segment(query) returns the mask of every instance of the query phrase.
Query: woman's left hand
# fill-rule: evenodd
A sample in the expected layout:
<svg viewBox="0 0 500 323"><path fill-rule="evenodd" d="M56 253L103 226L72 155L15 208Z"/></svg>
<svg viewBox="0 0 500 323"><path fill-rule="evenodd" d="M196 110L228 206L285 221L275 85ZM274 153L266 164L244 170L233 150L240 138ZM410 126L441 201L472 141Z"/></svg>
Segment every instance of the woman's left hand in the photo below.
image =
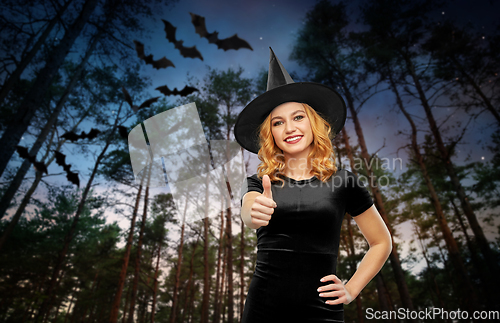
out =
<svg viewBox="0 0 500 323"><path fill-rule="evenodd" d="M331 305L342 304L349 304L353 299L352 295L340 279L336 276L332 274L326 276L321 279L322 282L333 281L333 284L325 285L318 288L318 292L320 292L320 297L338 297L338 299L326 301L326 303ZM334 290L331 292L327 291Z"/></svg>

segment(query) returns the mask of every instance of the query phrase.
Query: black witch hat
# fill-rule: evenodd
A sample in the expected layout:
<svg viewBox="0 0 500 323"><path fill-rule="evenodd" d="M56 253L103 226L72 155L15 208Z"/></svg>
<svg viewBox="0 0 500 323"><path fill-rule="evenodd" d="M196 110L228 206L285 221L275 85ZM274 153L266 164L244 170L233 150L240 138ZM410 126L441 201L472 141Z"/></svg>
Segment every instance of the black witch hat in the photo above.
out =
<svg viewBox="0 0 500 323"><path fill-rule="evenodd" d="M260 148L258 128L271 112L274 108L283 103L288 102L306 103L322 116L329 123L332 128L332 132L336 135L343 127L345 123L347 113L345 103L342 97L335 91L329 87L319 83L309 82L299 82L295 83L276 56L270 47L270 59L267 86L267 91L250 102L239 115L235 123L234 132L236 140L242 147L249 151L257 154Z"/></svg>

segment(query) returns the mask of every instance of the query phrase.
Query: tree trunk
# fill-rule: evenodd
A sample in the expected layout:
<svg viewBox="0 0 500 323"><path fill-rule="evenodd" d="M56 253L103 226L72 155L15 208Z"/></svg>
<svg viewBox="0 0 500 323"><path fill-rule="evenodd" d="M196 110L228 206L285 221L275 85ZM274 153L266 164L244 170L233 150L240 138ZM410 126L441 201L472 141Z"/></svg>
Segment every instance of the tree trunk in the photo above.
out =
<svg viewBox="0 0 500 323"><path fill-rule="evenodd" d="M489 112L493 115L499 125L500 125L500 115L496 109L493 106L491 102L486 96L483 92L480 87L468 73L467 73L462 65L456 58L454 55L450 55L451 60L465 79L466 79L483 101L485 106Z"/></svg>
<svg viewBox="0 0 500 323"><path fill-rule="evenodd" d="M458 246L448 225L438 196L429 175L422 155L417 142L417 129L410 115L406 110L404 106L391 73L389 70L388 76L392 90L396 97L397 104L402 112L405 116L410 124L412 129L411 146L416 158L416 161L419 166L429 192L430 198L435 211L437 221L441 230L452 262L455 268L457 275L457 279L462 282L463 289L458 292L462 301L462 306L471 310L480 309L478 299L462 260Z"/></svg>
<svg viewBox="0 0 500 323"><path fill-rule="evenodd" d="M479 272L485 275L488 274L484 272L484 269L479 258L478 257L477 249L476 248L473 244L469 235L466 227L459 210L455 203L454 204L453 198L450 197L449 199L452 205L454 212L455 215L458 220L466 241L469 251L471 255L471 258L475 266L478 271Z"/></svg>
<svg viewBox="0 0 500 323"><path fill-rule="evenodd" d="M233 261L232 248L232 217L231 206L227 210L227 223L226 228L227 250L227 268L228 300L228 319L227 323L233 323L234 313L234 309L233 286L233 269L232 265Z"/></svg>
<svg viewBox="0 0 500 323"><path fill-rule="evenodd" d="M149 295L148 294L144 292L140 308L139 307L141 316L140 314L139 322L145 323L146 321L147 307L148 303L148 299ZM149 283L149 277L148 279L148 285Z"/></svg>
<svg viewBox="0 0 500 323"><path fill-rule="evenodd" d="M387 299L385 295L386 291L379 272L375 277L377 291L379 304L381 311L386 311L386 312L390 311L390 307Z"/></svg>
<svg viewBox="0 0 500 323"><path fill-rule="evenodd" d="M209 178L208 173L206 177L205 188L205 217L203 221L204 246L203 259L204 266L203 285L204 283L202 301L201 318L200 323L208 323L209 308L210 286L209 263L209 256L208 252L209 246L209 239L208 235L209 227L209 220L208 216L209 204ZM207 159L207 169L210 169L210 162L212 161ZM209 150L211 156L211 149L209 144Z"/></svg>
<svg viewBox="0 0 500 323"><path fill-rule="evenodd" d="M241 321L244 308L245 296L245 277L244 273L245 253L245 226L243 221L241 221L241 229L240 250L240 298L239 317L239 321Z"/></svg>
<svg viewBox="0 0 500 323"><path fill-rule="evenodd" d="M130 287L129 287L126 293L124 308L123 313L122 319L122 323L125 323L126 321L127 315L127 311L129 307L130 301L130 297L131 291Z"/></svg>
<svg viewBox="0 0 500 323"><path fill-rule="evenodd" d="M226 316L227 294L227 276L226 276L222 283L223 283L221 293L222 297L221 301L222 307L221 311L222 311L221 315L222 319L222 322L227 322L225 314ZM227 254L226 255L227 257Z"/></svg>
<svg viewBox="0 0 500 323"><path fill-rule="evenodd" d="M369 184L375 200L375 204L391 235L392 245L392 250L389 256L391 265L395 276L395 281L398 287L399 294L404 307L411 311L415 310L411 299L405 279L404 273L400 262L396 244L395 244L392 227L388 220L382 197L377 184L376 183L374 174L371 168L371 158L368 153L364 136L357 114L356 110L354 107L354 102L345 79L342 79L341 81L344 89L348 107L355 126L355 130L358 137L358 142L361 149L361 155L363 158L369 180Z"/></svg>
<svg viewBox="0 0 500 323"><path fill-rule="evenodd" d="M69 232L65 235L64 245L59 255L47 290L45 298L40 307L40 310L35 319L35 322L38 322L50 308L53 296L53 292L56 287L57 280L65 258L72 240L76 231L80 216L83 211L87 198L89 192L101 161L104 157L105 154L111 143L111 140L117 128L117 125L123 104L122 102L119 107L113 128L106 140L106 144L98 157L96 161L90 177L84 190L72 223Z"/></svg>
<svg viewBox="0 0 500 323"><path fill-rule="evenodd" d="M158 252L154 278L153 296L152 303L151 323L154 323L155 317L156 306L156 302L158 286L158 280L159 264L161 256L162 241L160 241L158 248Z"/></svg>
<svg viewBox="0 0 500 323"><path fill-rule="evenodd" d="M223 211L221 211L221 224L219 240L218 255L217 260L216 281L215 285L214 308L213 323L220 323L220 309L219 305L220 299L219 289L221 284L221 272L220 274L221 266L221 260L223 256L224 252L224 247L225 243L224 238L224 220Z"/></svg>
<svg viewBox="0 0 500 323"><path fill-rule="evenodd" d="M193 278L194 266L193 266L195 254L199 241L199 235L198 237L195 244L194 244L192 253L190 261L190 267L189 276L185 293L185 298L182 315L181 318L181 322L185 322L185 315L187 311L188 305L189 294L192 288L194 289L193 282Z"/></svg>
<svg viewBox="0 0 500 323"><path fill-rule="evenodd" d="M190 299L189 306L189 310L188 314L189 318L189 322L193 322L193 312L195 297L195 290L198 290L200 285L196 284L195 288L192 289Z"/></svg>
<svg viewBox="0 0 500 323"><path fill-rule="evenodd" d="M209 239L208 235L209 227L209 220L207 216L203 221L204 225L204 244L203 248L204 248L203 254L204 260L204 276L203 281L204 279L203 299L202 304L201 323L208 323L209 307L210 288L209 261L208 246L209 248Z"/></svg>
<svg viewBox="0 0 500 323"><path fill-rule="evenodd" d="M2 234L0 238L0 253L2 248L12 232L19 221L24 211L42 178L42 173L38 171L35 171L35 179L26 193L7 227ZM29 161L25 160L28 164L29 168ZM12 186L12 184L8 187ZM24 167L24 162L23 165Z"/></svg>
<svg viewBox="0 0 500 323"><path fill-rule="evenodd" d="M133 239L133 234L134 232L136 219L141 198L142 191L144 179L143 175L137 194L131 221L130 229L127 240L122 266L118 280L117 289L112 305L110 317L109 321L112 323L116 323L118 319L119 311L121 302L122 294L125 283L128 266ZM125 316L126 312L124 311L123 315ZM149 170L150 173L151 166Z"/></svg>
<svg viewBox="0 0 500 323"><path fill-rule="evenodd" d="M482 283L481 285L484 295L489 295L484 299L490 308L494 308L498 303L496 300L496 296L498 292L495 285L490 283L487 278L489 273L484 267L481 260L478 256L476 245L473 245L466 228L459 210L454 202L452 196L449 199L452 205L455 215L458 220L463 233L464 233L472 262L481 278Z"/></svg>
<svg viewBox="0 0 500 323"><path fill-rule="evenodd" d="M458 285L461 282L457 282L454 278L452 274L452 268L450 268L449 263L445 260L447 260L442 248L441 249L440 243L441 239L438 236L433 226L430 229L432 237L433 237L435 245L438 249L441 261L443 263L444 269L448 278L451 283L452 290L456 290L455 291L459 290Z"/></svg>
<svg viewBox="0 0 500 323"><path fill-rule="evenodd" d="M402 55L406 62L407 68L415 84L421 104L425 111L430 127L432 133L434 137L436 145L444 162L445 167L450 178L453 186L462 205L465 214L473 231L479 246L488 266L490 271L491 283L496 282L495 276L499 271L498 264L475 214L456 173L455 168L451 160L449 152L445 146L430 107L426 96L420 83L420 80L415 71L411 60L403 53Z"/></svg>
<svg viewBox="0 0 500 323"><path fill-rule="evenodd" d="M137 292L139 279L139 274L140 270L142 249L145 226L147 218L148 207L149 189L151 175L151 171L152 163L149 168L148 182L146 187L144 200L143 215L140 230L136 256L135 265L133 285L131 293L130 306L128 321L129 323L133 323L134 321L135 300Z"/></svg>
<svg viewBox="0 0 500 323"><path fill-rule="evenodd" d="M20 142L22 136L26 131L30 123L52 82L74 43L78 37L97 6L99 0L87 0L83 6L82 10L76 20L67 30L62 40L53 50L50 54L45 66L39 73L30 90L26 95L25 98L18 108L17 112L11 121L0 139L0 176L2 175L15 150L15 146Z"/></svg>
<svg viewBox="0 0 500 323"><path fill-rule="evenodd" d="M227 259L227 246L225 243L224 248L224 250L222 264L222 272L220 285L220 289L218 302L217 307L218 305L218 313L217 322L219 322L222 315L222 322L226 322L224 320L223 306L225 308L224 300L225 296L224 292L225 292L226 269Z"/></svg>
<svg viewBox="0 0 500 323"><path fill-rule="evenodd" d="M172 300L173 298L169 322L171 323L175 323L176 319L177 309L178 297L178 293L180 281L180 276L182 264L183 246L184 242L185 220L187 209L188 202L188 198L186 196L186 203L184 211L181 229L181 234L178 252L178 257L177 264L175 281L173 295Z"/></svg>
<svg viewBox="0 0 500 323"><path fill-rule="evenodd" d="M95 315L97 310L96 302L94 301L92 305L91 310L89 315L89 319L84 322L93 322L94 320ZM101 279L98 279L97 282L96 286L96 290L99 290L99 286L100 286Z"/></svg>
<svg viewBox="0 0 500 323"><path fill-rule="evenodd" d="M95 275L91 288L91 290L90 297L91 295L91 298L94 293L96 288L99 271L100 270L98 270ZM82 316L82 321L86 321L87 312L88 308L88 304L89 303L85 304Z"/></svg>
<svg viewBox="0 0 500 323"><path fill-rule="evenodd" d="M24 57L22 57L21 61L17 64L16 68L12 73L5 81L2 86L0 90L0 104L3 103L11 89L18 80L26 68L27 67L43 45L53 29L72 1L71 0L67 0L62 7L59 12L57 12L55 17L51 19L42 34L37 41Z"/></svg>
<svg viewBox="0 0 500 323"><path fill-rule="evenodd" d="M426 262L428 270L430 274L433 281L434 289L435 293L440 304L439 305L445 310L447 309L443 301L441 296L440 289L435 278L434 269L431 265L431 261L429 259L427 255L427 250L423 242L423 241L418 224L415 223L414 226L415 231L422 251L422 254ZM436 308L438 304L434 304Z"/></svg>
<svg viewBox="0 0 500 323"><path fill-rule="evenodd" d="M70 303L68 306L68 310L67 311L64 319L64 323L66 323L70 313L74 298L74 293L73 293L71 298ZM54 321L56 321L55 319Z"/></svg>
<svg viewBox="0 0 500 323"><path fill-rule="evenodd" d="M390 311L394 311L390 297L387 289L384 282L382 272L380 271L375 277L375 279L377 287L378 298L380 307L380 310L383 311L389 312ZM396 322L392 316L391 317L390 323L391 322L395 323Z"/></svg>

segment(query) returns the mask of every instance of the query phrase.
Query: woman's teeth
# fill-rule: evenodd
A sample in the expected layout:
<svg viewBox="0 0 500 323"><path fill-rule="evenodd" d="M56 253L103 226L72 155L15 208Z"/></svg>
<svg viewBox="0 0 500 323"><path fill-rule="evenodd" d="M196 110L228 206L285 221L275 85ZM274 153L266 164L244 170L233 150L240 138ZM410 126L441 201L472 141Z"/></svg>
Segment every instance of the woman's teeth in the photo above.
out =
<svg viewBox="0 0 500 323"><path fill-rule="evenodd" d="M286 141L288 142L297 140L298 139L302 137L300 136L295 136L297 137L292 137L285 140Z"/></svg>

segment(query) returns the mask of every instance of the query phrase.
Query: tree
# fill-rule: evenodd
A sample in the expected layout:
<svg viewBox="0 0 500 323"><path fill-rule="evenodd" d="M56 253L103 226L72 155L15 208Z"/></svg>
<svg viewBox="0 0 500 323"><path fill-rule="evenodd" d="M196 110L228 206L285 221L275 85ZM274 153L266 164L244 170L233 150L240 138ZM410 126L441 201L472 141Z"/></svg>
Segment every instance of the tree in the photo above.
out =
<svg viewBox="0 0 500 323"><path fill-rule="evenodd" d="M28 8L23 8L25 10L19 11L15 8L20 5L13 2L5 4L11 9L3 11L7 14L3 18L7 21L7 25L12 25L13 34L17 36L18 27L9 21L13 14L17 13L20 14L24 14L26 9L28 10L30 16L34 13L29 9L35 8L33 11L46 12L50 12L54 10L53 16L49 18L47 23L42 32L34 44L32 44L37 36L36 33L29 36L24 49L25 50L19 51L21 54L19 59L15 59L15 69L9 73L0 90L0 104L2 104L15 84L19 79L28 66L33 60L57 25L62 20L62 16L68 8L72 1L68 0L59 8L47 8L47 6L43 6L45 10L39 10L38 6L31 4L33 7L29 8L29 5L24 5ZM38 5L43 5L43 2ZM30 19L29 15L27 19Z"/></svg>
<svg viewBox="0 0 500 323"><path fill-rule="evenodd" d="M47 63L38 75L30 91L17 109L14 119L10 123L0 139L0 173L2 175L18 143L28 127L46 92L64 61L74 43L82 31L85 25L96 8L98 4L98 0L86 0L78 16L73 23L68 29L61 41L52 51L48 57Z"/></svg>
<svg viewBox="0 0 500 323"><path fill-rule="evenodd" d="M426 70L421 71L417 68L418 60L421 55L416 45L424 40L424 26L423 17L428 17L430 10L436 6L435 2L425 0L417 2L407 1L378 0L369 2L364 6L362 16L363 22L370 27L369 36L384 50L395 52L404 65L406 73L413 82L416 91L416 95L424 111L437 148L460 201L463 209L480 247L482 254L486 260L491 274L498 272L498 264L495 256L486 238L464 189L457 175L456 168L451 159L451 147L446 146L431 108L424 84Z"/></svg>
<svg viewBox="0 0 500 323"><path fill-rule="evenodd" d="M369 154L360 122L358 116L358 112L363 105L374 93L371 89L375 84L366 85L366 72L362 70L360 62L361 55L356 45L348 38L346 28L349 24L344 3L340 3L333 5L326 1L319 1L313 9L307 13L307 20L305 26L300 32L292 53L291 58L297 60L299 64L307 67L314 75L315 82L323 82L344 95L356 131L363 161L377 208L392 235L393 230L391 224L388 220L380 190L370 163L372 158ZM411 310L413 306L401 265L400 258L394 241L390 259L395 276L401 299L405 307Z"/></svg>
<svg viewBox="0 0 500 323"><path fill-rule="evenodd" d="M240 66L236 71L230 69L220 72L216 70L209 69L203 88L204 93L206 93L207 98L216 102L219 107L219 115L223 121L222 132L226 140L231 140L234 135L232 133L237 115L237 109L245 105L250 100L252 92L251 80L242 77L243 70ZM227 257L228 302L228 322L232 323L234 319L234 300L233 277L233 255L232 232L232 212L231 208L227 208L226 213L226 235ZM218 320L216 311L215 320ZM230 194L238 194L235 192L230 192Z"/></svg>
<svg viewBox="0 0 500 323"><path fill-rule="evenodd" d="M421 47L428 51L435 60L433 67L434 75L448 82L453 82L463 90L457 101L460 103L470 98L472 104L484 107L496 120L499 127L500 125L500 114L497 108L494 107L495 93L498 92L498 82L492 82L496 77L493 71L497 71L500 63L495 57L496 53L491 53L484 38L471 30L472 26L460 28L450 21L443 21L445 22L431 25L430 30L431 35Z"/></svg>
<svg viewBox="0 0 500 323"><path fill-rule="evenodd" d="M382 49L374 44L368 34L360 33L355 36L365 49L365 68L375 75L381 80L387 82L395 97L397 106L409 122L411 129L409 151L410 149L411 162L418 166L421 172L427 187L431 201L434 207L437 221L441 230L457 275L457 280L463 281L464 290L456 293L463 296L461 299L461 306L464 307L472 306L474 308L479 308L479 304L475 290L472 285L470 278L466 270L460 254L459 248L448 225L442 206L435 188L432 182L417 139L418 133L417 127L410 113L407 112L399 89L401 81L405 77L404 68L401 70L401 60L392 52Z"/></svg>

